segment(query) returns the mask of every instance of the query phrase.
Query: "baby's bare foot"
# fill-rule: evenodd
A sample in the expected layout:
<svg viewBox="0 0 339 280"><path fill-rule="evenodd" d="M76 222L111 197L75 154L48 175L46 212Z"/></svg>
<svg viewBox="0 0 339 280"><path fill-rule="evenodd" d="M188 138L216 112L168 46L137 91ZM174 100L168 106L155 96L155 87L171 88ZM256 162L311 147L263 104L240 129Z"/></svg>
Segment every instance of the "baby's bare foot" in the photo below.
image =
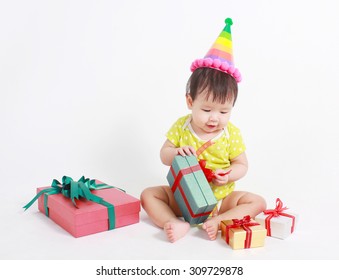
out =
<svg viewBox="0 0 339 280"><path fill-rule="evenodd" d="M164 230L170 242L174 242L186 235L186 234L190 228L190 224L186 222L177 219L167 222L164 226Z"/></svg>
<svg viewBox="0 0 339 280"><path fill-rule="evenodd" d="M219 227L219 223L218 219L214 218L209 218L202 226L202 228L206 231L208 236L210 240L214 240L216 239Z"/></svg>

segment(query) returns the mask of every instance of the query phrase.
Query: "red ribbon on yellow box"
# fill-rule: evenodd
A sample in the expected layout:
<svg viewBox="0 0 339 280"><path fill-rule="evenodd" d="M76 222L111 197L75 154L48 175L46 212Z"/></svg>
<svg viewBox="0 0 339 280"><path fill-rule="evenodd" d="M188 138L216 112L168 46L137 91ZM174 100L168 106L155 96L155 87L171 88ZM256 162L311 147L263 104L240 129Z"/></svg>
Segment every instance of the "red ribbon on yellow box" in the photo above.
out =
<svg viewBox="0 0 339 280"><path fill-rule="evenodd" d="M292 223L291 232L292 234L294 230L295 220L295 216L282 212L288 209L287 207L283 207L283 205L282 201L278 198L276 200L276 208L274 209L268 209L262 212L266 215L268 215L265 219L265 226L267 230L267 236L271 236L271 232L270 221L272 217L284 216L287 217L292 218Z"/></svg>
<svg viewBox="0 0 339 280"><path fill-rule="evenodd" d="M252 226L256 226L261 224L255 222L251 222L251 217L248 215L241 219L232 219L233 223L234 224L228 225L226 225L225 236L227 245L228 243L229 245L229 230L232 228L238 228L242 227L246 232L246 237L244 243L244 248L250 248L251 246L252 234L252 230L249 228Z"/></svg>

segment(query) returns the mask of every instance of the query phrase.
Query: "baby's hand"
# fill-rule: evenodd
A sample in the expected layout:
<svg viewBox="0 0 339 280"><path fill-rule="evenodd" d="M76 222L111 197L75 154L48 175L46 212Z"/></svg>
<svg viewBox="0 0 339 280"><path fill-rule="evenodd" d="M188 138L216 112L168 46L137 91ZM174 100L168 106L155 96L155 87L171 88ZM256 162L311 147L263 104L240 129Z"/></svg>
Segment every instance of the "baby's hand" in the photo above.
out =
<svg viewBox="0 0 339 280"><path fill-rule="evenodd" d="M213 181L212 181L214 185L219 186L226 185L228 182L229 178L229 174L231 171L231 169L225 170L221 169L217 169L214 173L214 176Z"/></svg>
<svg viewBox="0 0 339 280"><path fill-rule="evenodd" d="M190 156L192 155L197 156L194 147L190 146L186 146L182 147L176 148L177 152L178 155L185 156Z"/></svg>

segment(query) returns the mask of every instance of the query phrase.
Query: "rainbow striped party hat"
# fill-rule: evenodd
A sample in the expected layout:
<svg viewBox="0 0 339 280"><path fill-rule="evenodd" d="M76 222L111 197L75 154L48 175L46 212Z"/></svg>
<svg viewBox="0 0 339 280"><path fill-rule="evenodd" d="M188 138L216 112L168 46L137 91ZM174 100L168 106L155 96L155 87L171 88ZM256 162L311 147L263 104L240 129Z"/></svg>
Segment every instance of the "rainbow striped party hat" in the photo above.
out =
<svg viewBox="0 0 339 280"><path fill-rule="evenodd" d="M191 68L192 72L198 68L204 68L202 67L212 68L226 73L232 76L238 83L242 80L241 75L238 69L234 67L233 52L232 43L231 26L233 23L231 18L227 18L225 21L226 25L208 52L203 59L197 59L192 63Z"/></svg>

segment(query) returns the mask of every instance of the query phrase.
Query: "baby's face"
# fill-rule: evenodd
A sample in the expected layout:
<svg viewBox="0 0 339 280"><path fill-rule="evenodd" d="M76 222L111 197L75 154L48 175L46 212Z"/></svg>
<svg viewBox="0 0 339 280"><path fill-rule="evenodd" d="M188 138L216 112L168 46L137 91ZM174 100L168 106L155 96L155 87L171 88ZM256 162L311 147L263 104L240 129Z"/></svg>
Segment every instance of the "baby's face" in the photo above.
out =
<svg viewBox="0 0 339 280"><path fill-rule="evenodd" d="M200 93L193 102L192 98L188 94L187 99L187 103L188 107L192 112L192 122L191 124L196 133L204 135L209 134L215 134L221 131L227 124L230 118L231 112L233 108L233 100L228 100L224 103L220 103L212 100L214 99L211 93L207 100L205 93Z"/></svg>

